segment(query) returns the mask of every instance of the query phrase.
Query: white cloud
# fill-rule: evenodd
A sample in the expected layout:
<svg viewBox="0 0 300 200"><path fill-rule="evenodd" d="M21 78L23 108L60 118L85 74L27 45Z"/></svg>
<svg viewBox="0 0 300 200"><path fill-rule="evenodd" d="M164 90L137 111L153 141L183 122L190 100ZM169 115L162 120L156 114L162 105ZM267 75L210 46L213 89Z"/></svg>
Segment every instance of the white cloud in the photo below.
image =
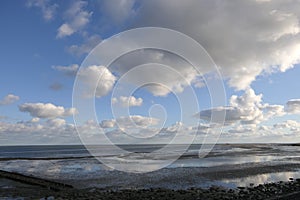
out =
<svg viewBox="0 0 300 200"><path fill-rule="evenodd" d="M104 141L104 134L114 143L132 144L145 143L167 143L174 139L175 134L176 135L178 143L189 141L202 142L206 134L212 135L216 134L215 131L214 126L209 126L206 124L200 124L199 127L186 126L180 122L178 122L170 126L160 129L153 127L139 127L138 132L131 135L130 131L128 135L127 129L116 127L113 120L111 120L113 127L108 120L103 123L108 128L116 128L114 129L110 129L103 132L95 121L91 120L83 124L76 127L91 144L95 144L95 141L99 142ZM73 124L68 124L65 120L58 118L53 118L45 121L35 122L23 122L14 123L0 122L0 143L4 145L7 140L12 144L80 144L80 139L79 139ZM219 142L259 142L257 141L268 142L289 141L294 142L299 139L300 127L299 122L291 120L286 121L269 126L244 125L238 124L228 129L224 129ZM197 138L193 137L197 134ZM138 137L131 137L133 136L140 136Z"/></svg>
<svg viewBox="0 0 300 200"><path fill-rule="evenodd" d="M266 2L246 1L235 2L227 0L223 1L217 0L210 1L198 0L179 1L181 0L151 1L141 1L125 0L116 4L111 1L101 1L101 7L106 17L116 17L116 22L127 24L118 19L131 18L131 27L148 26L157 26L171 28L182 32L197 40L208 52L220 68L225 79L227 79L230 86L243 91L248 88L258 75L283 71L293 67L293 65L299 62L300 56L298 52L300 51L299 15L292 1L274 1ZM192 67L177 56L163 51L144 50L131 53L119 58L109 70L121 76L136 66L150 62L163 64L171 67L174 71L168 70L160 66L153 65L154 70L149 70L145 73L133 73L127 78L130 82L137 85L143 80L160 84L153 84L146 87L154 96L166 96L170 91L181 92L189 85L200 87L204 86L203 82L198 82L199 75ZM81 46L74 45L68 49L79 54L88 51L88 42ZM204 67L202 72L205 76L209 71ZM106 51L114 51L113 48ZM182 13L189 13L189 15L181 14Z"/></svg>
<svg viewBox="0 0 300 200"><path fill-rule="evenodd" d="M53 69L63 72L65 75L70 76L75 76L78 70L79 66L77 64L73 64L69 66L52 66Z"/></svg>
<svg viewBox="0 0 300 200"><path fill-rule="evenodd" d="M82 45L71 45L68 49L69 52L75 55L80 56L84 54L85 54L89 53L92 49L102 41L101 37L98 35L93 35L87 38L86 38Z"/></svg>
<svg viewBox="0 0 300 200"><path fill-rule="evenodd" d="M256 126L250 126L252 125L248 126L250 125L246 126L244 125L240 125L235 127L234 127L229 130L228 129L228 133L239 134L245 134L249 133L248 134L250 133L250 135L256 130Z"/></svg>
<svg viewBox="0 0 300 200"><path fill-rule="evenodd" d="M1 100L0 101L0 105L8 105L13 103L19 100L20 98L18 96L11 94L9 94L6 96Z"/></svg>
<svg viewBox="0 0 300 200"><path fill-rule="evenodd" d="M112 98L112 103L115 104L119 103L122 107L128 107L137 106L141 106L143 102L143 99L141 98L137 98L133 96L125 97L127 96L121 96L118 98Z"/></svg>
<svg viewBox="0 0 300 200"><path fill-rule="evenodd" d="M243 124L258 124L271 118L274 117L282 116L286 114L284 111L284 106L280 105L274 105L264 104L262 101L262 94L256 95L252 89L247 89L243 95L239 96L233 95L230 99L230 106L226 107L222 107L214 108L206 110L200 112L200 118L207 121L210 121L213 113L215 116L215 123L219 123L223 121L222 117L225 113L225 118L224 123L228 125L234 123L239 122ZM198 114L195 116L199 116Z"/></svg>
<svg viewBox="0 0 300 200"><path fill-rule="evenodd" d="M300 99L292 99L288 101L286 105L286 111L290 113L296 114L300 114Z"/></svg>
<svg viewBox="0 0 300 200"><path fill-rule="evenodd" d="M248 88L258 75L280 71L284 72L300 61L300 37L299 18L300 0L282 1L278 0L274 1L235 1L227 0L223 1L217 0L210 1L200 0L167 0L165 1L157 0L148 1L138 1L139 8L136 11L135 21L133 26L139 27L152 26L157 26L169 28L177 30L191 36L204 46L216 63L221 69L222 73L228 80L229 85L237 89L242 90Z"/></svg>
<svg viewBox="0 0 300 200"><path fill-rule="evenodd" d="M99 125L103 128L113 128L113 129L106 132L106 135L113 141L120 141L124 143L132 142L132 139L136 139L138 140L142 138L150 138L158 134L159 134L160 129L156 126L161 124L160 123L160 119L156 118L148 117L137 115L131 115L129 116L123 116L115 119L107 120L103 120Z"/></svg>
<svg viewBox="0 0 300 200"><path fill-rule="evenodd" d="M48 0L28 0L27 3L27 5L29 8L34 7L40 8L43 14L43 18L48 21L53 19L55 14L58 7L58 5L56 4L50 4L50 1Z"/></svg>
<svg viewBox="0 0 300 200"><path fill-rule="evenodd" d="M58 28L57 38L61 38L72 35L73 34L81 30L89 23L92 12L89 12L85 10L84 9L85 6L86 8L87 2L81 1L75 1L71 6L65 13L65 20L67 21Z"/></svg>
<svg viewBox="0 0 300 200"><path fill-rule="evenodd" d="M112 89L116 80L116 78L106 67L93 65L85 68L81 68L78 72L78 77L81 82L84 86L85 90L84 91L84 95L89 98L94 96L95 92L95 96L99 98L108 94ZM94 91L94 87L96 83L97 85L96 91Z"/></svg>
<svg viewBox="0 0 300 200"><path fill-rule="evenodd" d="M22 112L29 112L32 117L45 118L53 118L70 116L71 115L76 114L76 112L77 112L75 108L71 108L65 109L65 108L61 106L57 106L50 103L45 103L47 104L41 103L26 103L19 106L19 110Z"/></svg>
<svg viewBox="0 0 300 200"><path fill-rule="evenodd" d="M32 123L36 123L40 121L40 119L41 118L35 117L33 118L28 122Z"/></svg>
<svg viewBox="0 0 300 200"><path fill-rule="evenodd" d="M286 112L284 110L284 106L280 105L273 105L265 104L263 107L264 114L264 118L269 119L273 117L280 116L282 116L286 114Z"/></svg>
<svg viewBox="0 0 300 200"><path fill-rule="evenodd" d="M121 117L116 119L116 124L121 128L129 128L136 127L144 128L157 125L158 124L160 120L156 118L140 116L141 115L133 115L131 116L125 117Z"/></svg>
<svg viewBox="0 0 300 200"><path fill-rule="evenodd" d="M180 129L184 126L182 122L176 122L176 123L172 125L161 129L160 132L161 133L166 134L164 135L173 134L177 134Z"/></svg>
<svg viewBox="0 0 300 200"><path fill-rule="evenodd" d="M264 118L262 108L262 94L256 95L254 91L255 90L249 89L245 91L245 92L242 96L238 97L239 96L233 95L230 99L230 105L235 108L239 110L241 114L241 118L242 122L247 123L258 123L265 119Z"/></svg>
<svg viewBox="0 0 300 200"><path fill-rule="evenodd" d="M59 28L58 31L57 38L61 38L63 37L72 35L75 31L76 32L76 30L74 30L71 26L71 25L64 23L66 24L62 24Z"/></svg>

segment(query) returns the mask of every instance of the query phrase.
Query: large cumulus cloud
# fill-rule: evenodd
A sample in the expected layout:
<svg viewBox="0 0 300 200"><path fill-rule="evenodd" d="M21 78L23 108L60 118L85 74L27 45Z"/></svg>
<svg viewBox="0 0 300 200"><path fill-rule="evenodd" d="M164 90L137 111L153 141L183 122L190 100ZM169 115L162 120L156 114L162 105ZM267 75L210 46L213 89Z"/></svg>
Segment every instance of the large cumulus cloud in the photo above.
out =
<svg viewBox="0 0 300 200"><path fill-rule="evenodd" d="M214 0L210 1L200 0L189 0L185 1L177 0L167 0L163 1L159 0L147 1L148 0L137 1L134 5L131 0L122 2L127 4L126 11L120 13L123 17L131 19L132 27L157 26L174 29L182 32L194 38L205 48L220 67L223 74L228 81L229 85L240 90L246 89L258 76L264 73L273 73L279 71L283 72L291 68L300 61L300 37L299 18L300 0L250 1L226 0ZM128 15L124 17L124 12Z"/></svg>
<svg viewBox="0 0 300 200"><path fill-rule="evenodd" d="M224 122L227 126L239 122L243 124L253 125L257 125L264 121L265 121L271 118L285 115L284 106L282 105L272 105L265 103L263 103L262 98L262 94L255 94L254 89L247 89L243 95L240 96L232 95L229 102L230 102L229 106L218 107L205 110L200 112L195 116L199 116L202 120L211 121L213 114L217 120L213 121L213 123L220 123ZM225 118L218 117L218 115L223 116L225 115Z"/></svg>

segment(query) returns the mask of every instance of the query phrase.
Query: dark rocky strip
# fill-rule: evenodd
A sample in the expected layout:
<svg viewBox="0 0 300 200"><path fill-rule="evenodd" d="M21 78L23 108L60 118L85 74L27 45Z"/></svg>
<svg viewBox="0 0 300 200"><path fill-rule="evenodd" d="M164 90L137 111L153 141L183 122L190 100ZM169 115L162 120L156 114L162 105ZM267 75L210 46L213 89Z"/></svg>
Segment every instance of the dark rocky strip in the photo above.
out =
<svg viewBox="0 0 300 200"><path fill-rule="evenodd" d="M26 183L32 185L36 185L56 191L64 190L73 188L73 186L62 183L52 181L39 178L25 175L13 172L9 172L1 170L0 171L0 177L17 181L22 183Z"/></svg>
<svg viewBox="0 0 300 200"><path fill-rule="evenodd" d="M0 161L4 161L19 160L63 160L76 159L93 158L95 157L93 156L70 156L68 157L14 157L0 158Z"/></svg>
<svg viewBox="0 0 300 200"><path fill-rule="evenodd" d="M300 200L300 179L295 180L291 178L289 182L283 182L263 184L253 187L240 187L236 189L228 189L216 186L213 186L207 189L199 188L192 188L185 190L173 190L160 188L154 189L137 189L115 190L106 190L98 188L80 189L72 189L56 191L52 191L43 189L39 191L35 189L22 188L14 189L0 189L0 197L28 197L24 199L78 199L117 200L148 200L152 199L165 200L228 200L263 200Z"/></svg>

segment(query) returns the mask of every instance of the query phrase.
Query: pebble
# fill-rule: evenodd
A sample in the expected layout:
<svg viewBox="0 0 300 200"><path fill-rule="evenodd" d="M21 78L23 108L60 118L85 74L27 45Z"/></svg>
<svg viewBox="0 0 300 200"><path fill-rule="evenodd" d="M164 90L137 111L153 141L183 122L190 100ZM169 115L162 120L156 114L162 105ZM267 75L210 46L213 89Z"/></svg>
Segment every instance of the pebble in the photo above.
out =
<svg viewBox="0 0 300 200"><path fill-rule="evenodd" d="M175 200L192 199L192 200L201 199L209 200L214 199L241 199L245 200L250 199L269 199L276 196L280 195L284 195L300 191L300 179L294 179L297 181L291 181L274 183L262 184L257 186L247 187L239 187L235 189L228 189L221 187L217 186L213 186L207 189L199 188L192 188L185 190L175 190L159 188L145 189L138 189L116 190L106 190L95 188L86 189L80 190L76 189L66 190L68 191L55 192L49 196L45 193L39 193L44 195L43 199L36 196L28 199L52 200L67 199L100 199L105 200L112 199L120 199L124 200L135 199L171 199Z"/></svg>

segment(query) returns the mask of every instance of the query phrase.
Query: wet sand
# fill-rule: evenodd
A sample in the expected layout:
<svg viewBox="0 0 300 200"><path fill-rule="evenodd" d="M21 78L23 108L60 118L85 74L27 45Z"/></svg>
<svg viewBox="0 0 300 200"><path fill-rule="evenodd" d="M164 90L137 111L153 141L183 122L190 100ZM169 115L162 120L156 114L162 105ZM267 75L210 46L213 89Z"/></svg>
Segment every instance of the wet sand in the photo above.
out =
<svg viewBox="0 0 300 200"><path fill-rule="evenodd" d="M172 199L176 200L185 199L189 200L206 199L283 199L296 200L300 199L300 168L299 157L295 156L298 152L297 149L283 149L266 145L234 145L239 151L217 151L213 152L207 156L210 162L221 161L219 165L203 165L196 167L181 167L180 165L143 174L133 174L107 169L103 169L90 172L82 167L82 163L89 162L92 166L96 166L92 158L84 156L53 157L37 158L25 157L3 158L3 170L14 171L21 173L21 178L15 178L16 174L8 172L4 176L0 174L0 199L22 197L26 199L119 199ZM181 159L181 163L185 163L189 161L193 161L194 155L187 154ZM71 173L66 173L67 167L71 165L75 167ZM47 169L56 169L56 166L66 167L58 170L62 174ZM29 176L33 174L39 178L26 177L23 179L22 174ZM276 179L274 177L278 173L285 174ZM258 181L257 177L272 177L271 179L265 178ZM30 165L26 163L30 162L34 162L42 160L43 161ZM232 162L227 158L235 158L238 162ZM258 160L252 160L252 153ZM251 160L244 162L243 157ZM79 168L77 169L75 164L78 164ZM276 158L269 159L268 156ZM282 181L273 183L275 181L283 180ZM223 164L222 159L226 159Z"/></svg>
<svg viewBox="0 0 300 200"><path fill-rule="evenodd" d="M232 165L200 168L198 167L194 168L190 167L186 168L165 168L158 171L142 174L133 174L115 171L109 172L100 177L96 177L93 179L81 179L79 182L78 179L73 179L63 180L64 183L72 185L77 188L84 189L86 185L103 188L107 186L107 183L111 183L109 189L118 189L139 188L143 189L152 188L181 189L187 189L193 187L208 187L212 184L224 186L228 184L222 184L224 179L238 179L246 177L264 175L263 174L299 171L300 167L300 164L294 163L288 163L290 164L264 165L250 164ZM289 177L284 180L280 179L278 180L287 181ZM54 180L58 182L62 180Z"/></svg>
<svg viewBox="0 0 300 200"><path fill-rule="evenodd" d="M184 168L176 169L176 175L173 171L169 177L165 177L161 180L172 185L172 182L184 179L181 183L182 188L173 189L165 187L163 188L140 188L133 186L125 188L120 187L104 188L97 188L93 187L87 188L81 187L85 184L90 180L75 180L69 181L60 180L63 184L58 184L52 180L36 179L43 183L41 186L35 183L31 184L31 177L25 176L16 182L15 187L2 187L0 190L0 197L23 197L26 199L86 199L101 199L105 200L110 199L161 199L188 200L203 199L207 200L212 199L284 199L295 200L300 198L300 179L292 178L286 182L282 182L262 184L255 186L254 184L247 187L227 188L220 186L212 186L208 188L201 188L195 187L191 188L187 187L189 179L186 177L191 177L190 181L195 178L199 179L204 178L213 180L221 177L226 178L240 177L269 172L276 172L296 169L300 167L298 164L291 164L287 165L280 165L270 166L252 167L247 169L238 167L226 168L222 170L217 170L211 167L205 171L195 168ZM6 173L3 178L8 179L12 178L15 180L16 173ZM66 182L75 186L74 188L64 186ZM139 180L145 183L148 181L146 178ZM54 182L56 185L55 189L53 186ZM162 169L165 170L173 170L171 169ZM180 170L188 170L184 172ZM101 182L102 180L97 180Z"/></svg>

